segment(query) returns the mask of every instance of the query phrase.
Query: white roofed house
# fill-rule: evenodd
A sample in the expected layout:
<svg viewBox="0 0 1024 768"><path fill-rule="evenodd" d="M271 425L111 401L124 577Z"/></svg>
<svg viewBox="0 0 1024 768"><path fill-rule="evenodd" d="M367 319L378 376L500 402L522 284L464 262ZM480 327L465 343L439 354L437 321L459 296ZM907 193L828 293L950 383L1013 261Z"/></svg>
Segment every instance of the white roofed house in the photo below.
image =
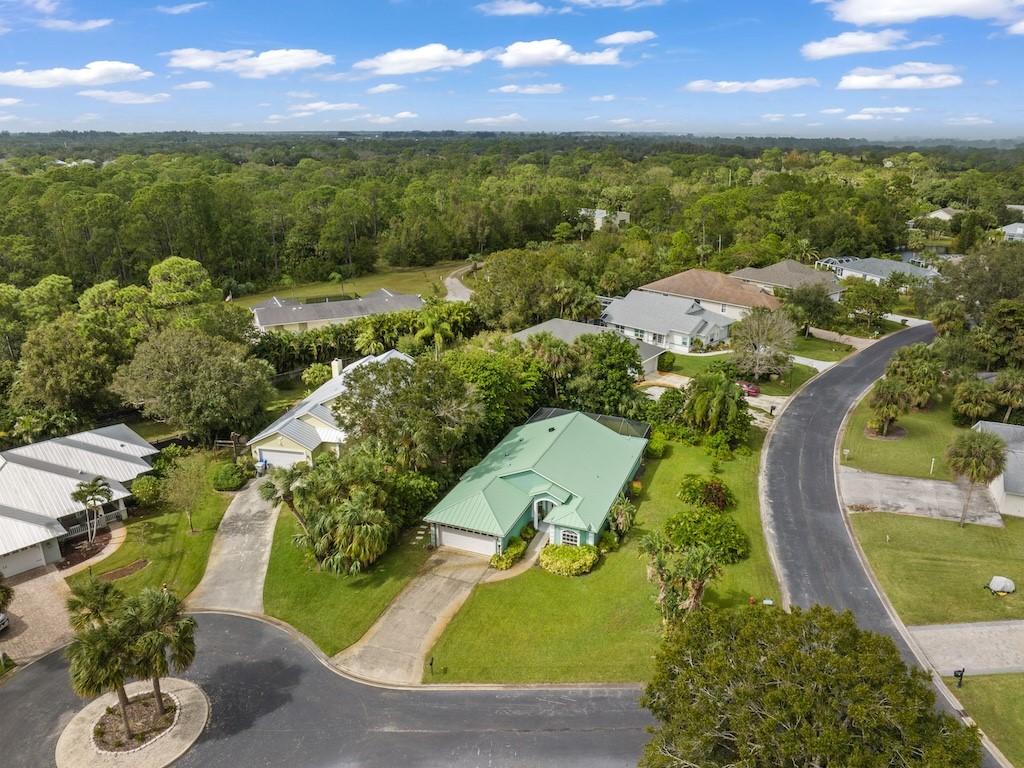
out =
<svg viewBox="0 0 1024 768"><path fill-rule="evenodd" d="M291 408L284 414L250 440L247 445L256 461L266 461L269 466L288 467L300 462L311 463L317 455L327 451L337 454L346 437L337 422L331 407L345 389L345 377L356 368L368 364L381 364L397 358L411 364L412 358L393 349L380 355L368 355L344 367L337 360L332 363L332 378Z"/></svg>
<svg viewBox="0 0 1024 768"><path fill-rule="evenodd" d="M366 296L355 299L302 304L296 301L274 297L251 308L255 325L260 332L277 331L299 332L348 322L363 317L410 309L417 310L423 308L423 299L417 296L380 289Z"/></svg>
<svg viewBox="0 0 1024 768"><path fill-rule="evenodd" d="M70 498L82 483L101 477L109 486L113 496L105 506L99 527L105 526L112 517L126 518L125 501L131 496L130 487L134 479L152 469L149 460L158 450L123 424L119 424L19 447L0 453L0 570L6 577L61 560L59 541L85 533L85 505Z"/></svg>
<svg viewBox="0 0 1024 768"><path fill-rule="evenodd" d="M879 284L894 274L900 273L909 277L924 280L930 280L939 276L939 272L931 267L923 267L905 262L871 257L840 263L829 267L835 272L837 278L842 279L853 277L862 279ZM818 264L826 264L824 259Z"/></svg>
<svg viewBox="0 0 1024 768"><path fill-rule="evenodd" d="M728 341L729 329L734 320L728 316L711 311L691 299L642 291L631 291L626 297L613 299L602 314L601 321L627 338L637 339L669 351L686 353L695 348L706 348Z"/></svg>
<svg viewBox="0 0 1024 768"><path fill-rule="evenodd" d="M1024 242L1024 222L1016 222L1002 227L1001 229L1004 241L1011 242Z"/></svg>
<svg viewBox="0 0 1024 768"><path fill-rule="evenodd" d="M547 332L568 344L572 344L579 336L603 333L616 333L615 329L603 326L556 318L544 322L513 334L512 337L526 344L530 337L538 333ZM636 347L641 359L642 368L645 376L657 374L658 359L664 349L635 337L625 337Z"/></svg>

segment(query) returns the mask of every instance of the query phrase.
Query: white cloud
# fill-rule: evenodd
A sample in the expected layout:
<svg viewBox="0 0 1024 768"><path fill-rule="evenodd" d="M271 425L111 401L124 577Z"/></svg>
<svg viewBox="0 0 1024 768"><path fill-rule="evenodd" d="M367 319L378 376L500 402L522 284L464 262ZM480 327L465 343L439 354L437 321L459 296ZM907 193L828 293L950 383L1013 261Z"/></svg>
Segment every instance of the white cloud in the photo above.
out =
<svg viewBox="0 0 1024 768"><path fill-rule="evenodd" d="M312 114L320 112L339 111L349 111L364 108L357 103L342 102L336 103L332 103L324 101L318 101L306 103L291 105L288 109L293 112L302 112L306 114Z"/></svg>
<svg viewBox="0 0 1024 768"><path fill-rule="evenodd" d="M414 119L418 117L416 113L409 111L404 111L391 115L379 115L365 116L366 121L375 124L385 125L394 123L403 120Z"/></svg>
<svg viewBox="0 0 1024 768"><path fill-rule="evenodd" d="M261 79L269 76L317 68L334 62L334 57L312 49L280 49L264 51L258 54L251 50L216 51L193 48L171 50L163 55L170 56L169 66L204 71L232 72L243 78L252 79Z"/></svg>
<svg viewBox="0 0 1024 768"><path fill-rule="evenodd" d="M617 118L608 120L607 123L613 125L622 126L631 124L635 121L631 118Z"/></svg>
<svg viewBox="0 0 1024 768"><path fill-rule="evenodd" d="M169 99L170 95L166 93L147 94L129 91L114 91L96 89L79 91L77 95L88 97L114 104L137 105L159 103Z"/></svg>
<svg viewBox="0 0 1024 768"><path fill-rule="evenodd" d="M605 94L603 95L598 95L590 97L589 101L596 102L611 102L615 100L615 95L611 94Z"/></svg>
<svg viewBox="0 0 1024 768"><path fill-rule="evenodd" d="M526 121L524 117L518 113L513 113L505 115L490 117L485 117L473 118L466 120L466 123L472 125L505 125L518 123Z"/></svg>
<svg viewBox="0 0 1024 768"><path fill-rule="evenodd" d="M193 3L188 3L171 6L166 6L162 5L155 7L158 12L171 15L179 15L188 13L206 6L208 2L197 2Z"/></svg>
<svg viewBox="0 0 1024 768"><path fill-rule="evenodd" d="M1011 25L1007 30L1010 34L1019 35L1024 35L1024 21L1020 21Z"/></svg>
<svg viewBox="0 0 1024 768"><path fill-rule="evenodd" d="M0 98L0 107L7 107L16 105L21 103L23 101L18 98L12 98L8 97L6 98Z"/></svg>
<svg viewBox="0 0 1024 768"><path fill-rule="evenodd" d="M907 32L900 30L887 29L876 32L857 31L843 33L837 36L805 44L800 50L804 57L811 60L817 60L845 55L892 50L908 50L937 44L933 41L907 42Z"/></svg>
<svg viewBox="0 0 1024 768"><path fill-rule="evenodd" d="M393 83L383 83L367 89L365 93L375 95L394 92L404 89L406 87L399 84Z"/></svg>
<svg viewBox="0 0 1024 768"><path fill-rule="evenodd" d="M101 119L101 115L94 113L84 113L73 118L72 122L78 124L92 122Z"/></svg>
<svg viewBox="0 0 1024 768"><path fill-rule="evenodd" d="M307 90L294 90L286 92L286 96L290 98L303 99L312 99L316 95L314 92Z"/></svg>
<svg viewBox="0 0 1024 768"><path fill-rule="evenodd" d="M989 125L993 123L993 121L989 119L977 116L969 115L970 116L954 117L948 118L944 121L946 125L966 126Z"/></svg>
<svg viewBox="0 0 1024 768"><path fill-rule="evenodd" d="M862 113L855 113L847 116L846 119L852 121L869 121L877 119L875 115Z"/></svg>
<svg viewBox="0 0 1024 768"><path fill-rule="evenodd" d="M819 114L831 115L842 114L847 111L843 108L827 108L819 110Z"/></svg>
<svg viewBox="0 0 1024 768"><path fill-rule="evenodd" d="M744 92L755 93L763 93L809 86L819 86L818 80L812 78L782 78L778 79L760 79L752 81L722 81L700 80L690 82L684 87L689 91L728 94Z"/></svg>
<svg viewBox="0 0 1024 768"><path fill-rule="evenodd" d="M542 15L548 13L552 10L537 2L526 2L522 0L494 0L476 6L477 10L486 15L495 16L509 16Z"/></svg>
<svg viewBox="0 0 1024 768"><path fill-rule="evenodd" d="M815 0L826 3L835 20L860 25L902 23L913 22L921 19L957 16L979 20L990 19L1000 21L1008 20L1017 16L1020 8L1019 0Z"/></svg>
<svg viewBox="0 0 1024 768"><path fill-rule="evenodd" d="M655 6L664 4L665 0L564 0L571 5L587 8L621 8L630 9L648 6Z"/></svg>
<svg viewBox="0 0 1024 768"><path fill-rule="evenodd" d="M112 23L113 19L95 19L78 22L62 19L43 19L38 22L39 26L49 30L77 32L84 31L90 31L108 26Z"/></svg>
<svg viewBox="0 0 1024 768"><path fill-rule="evenodd" d="M954 67L950 65L933 64L924 62L907 62L884 69L876 69L864 67L857 68L842 77L837 87L841 90L888 89L932 89L959 86L963 82L960 76L953 74Z"/></svg>
<svg viewBox="0 0 1024 768"><path fill-rule="evenodd" d="M450 70L454 68L471 66L485 59L487 54L481 51L464 51L460 49L450 49L441 43L432 43L413 49L396 49L372 58L359 61L354 64L355 69L367 70L379 75L413 74L422 72L438 70Z"/></svg>
<svg viewBox="0 0 1024 768"><path fill-rule="evenodd" d="M56 13L58 6L57 0L25 0L24 5L40 13L49 14Z"/></svg>
<svg viewBox="0 0 1024 768"><path fill-rule="evenodd" d="M768 122L779 122L785 120L786 115L781 113L770 113L762 115L762 119Z"/></svg>
<svg viewBox="0 0 1024 768"><path fill-rule="evenodd" d="M644 31L624 31L611 34L597 39L596 42L600 44L613 46L634 44L647 41L658 37L653 31L646 30Z"/></svg>
<svg viewBox="0 0 1024 768"><path fill-rule="evenodd" d="M564 92L564 87L559 83L552 83L548 84L518 85L506 85L491 90L492 92L501 93L513 93L529 95L558 94Z"/></svg>
<svg viewBox="0 0 1024 768"><path fill-rule="evenodd" d="M0 85L34 88L50 88L66 86L93 86L125 81L140 80L153 76L151 72L146 71L134 64L115 61L93 61L79 69L56 68L43 70L24 70L20 69L0 72Z"/></svg>
<svg viewBox="0 0 1024 768"><path fill-rule="evenodd" d="M569 45L557 39L516 42L506 47L504 51L494 57L506 68L545 66L556 64L589 65L612 65L620 63L618 58L621 48L609 48L602 51L587 53L577 52Z"/></svg>
<svg viewBox="0 0 1024 768"><path fill-rule="evenodd" d="M199 90L210 89L215 87L213 83L209 81L200 80L198 81L193 81L173 86L174 89L179 90Z"/></svg>
<svg viewBox="0 0 1024 768"><path fill-rule="evenodd" d="M860 109L860 112L865 114L884 115L889 115L908 114L917 111L913 108L909 107L898 106L896 107L872 107Z"/></svg>

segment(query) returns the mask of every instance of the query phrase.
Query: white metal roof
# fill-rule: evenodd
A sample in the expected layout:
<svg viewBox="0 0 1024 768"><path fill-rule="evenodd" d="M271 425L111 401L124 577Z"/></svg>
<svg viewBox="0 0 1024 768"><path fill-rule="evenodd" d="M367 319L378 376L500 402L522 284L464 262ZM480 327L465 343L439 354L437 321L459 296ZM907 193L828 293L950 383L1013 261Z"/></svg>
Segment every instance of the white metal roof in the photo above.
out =
<svg viewBox="0 0 1024 768"><path fill-rule="evenodd" d="M0 555L16 551L54 538L66 533L64 527L57 521L47 517L23 510L0 506Z"/></svg>
<svg viewBox="0 0 1024 768"><path fill-rule="evenodd" d="M150 469L150 465L143 459L125 452L117 452L100 445L94 445L69 438L57 438L43 442L30 444L6 451L7 456L15 455L33 458L57 466L82 471L88 475L112 478L122 482L129 482Z"/></svg>
<svg viewBox="0 0 1024 768"><path fill-rule="evenodd" d="M98 475L57 466L31 458L5 452L0 458L0 505L27 510L56 520L64 516L84 511L84 505L72 500L70 494L76 491L80 483L90 481ZM130 494L120 482L113 478L105 477L112 491L112 500L128 498Z"/></svg>
<svg viewBox="0 0 1024 768"><path fill-rule="evenodd" d="M157 454L158 450L124 424L117 424L90 430L59 439L79 442L134 456L141 458Z"/></svg>

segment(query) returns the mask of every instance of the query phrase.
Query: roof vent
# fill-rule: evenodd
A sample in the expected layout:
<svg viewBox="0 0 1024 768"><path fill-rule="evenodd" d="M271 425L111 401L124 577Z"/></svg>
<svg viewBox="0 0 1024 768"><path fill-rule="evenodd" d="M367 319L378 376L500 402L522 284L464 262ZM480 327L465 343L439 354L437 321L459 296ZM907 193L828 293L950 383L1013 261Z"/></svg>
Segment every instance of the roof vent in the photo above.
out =
<svg viewBox="0 0 1024 768"><path fill-rule="evenodd" d="M555 431L555 427L549 427L548 430L549 433Z"/></svg>

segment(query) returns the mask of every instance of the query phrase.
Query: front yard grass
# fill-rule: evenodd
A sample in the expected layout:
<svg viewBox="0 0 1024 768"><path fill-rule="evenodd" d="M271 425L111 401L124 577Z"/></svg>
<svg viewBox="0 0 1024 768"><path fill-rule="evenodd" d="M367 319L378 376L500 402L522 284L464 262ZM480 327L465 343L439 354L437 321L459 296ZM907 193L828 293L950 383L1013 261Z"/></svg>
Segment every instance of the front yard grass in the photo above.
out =
<svg viewBox="0 0 1024 768"><path fill-rule="evenodd" d="M795 364L790 372L779 381L764 380L757 383L763 393L772 395L789 396L818 372L814 368L800 364ZM705 372L716 362L727 361L731 359L732 353L722 354L690 355L677 354L673 365L672 372L691 378Z"/></svg>
<svg viewBox="0 0 1024 768"><path fill-rule="evenodd" d="M408 530L368 572L352 577L314 569L308 562L304 551L292 543L292 537L298 530L298 524L290 511L282 509L278 517L264 589L264 609L266 613L288 623L307 636L329 657L356 642L370 627L390 603L419 570L427 558L426 539L419 542L414 541L415 528Z"/></svg>
<svg viewBox="0 0 1024 768"><path fill-rule="evenodd" d="M194 535L190 533L186 515L182 511L164 506L137 517L133 515L126 523L126 539L116 552L90 569L71 576L66 580L72 584L88 579L90 574L98 576L143 560L149 561L140 570L116 580L117 585L131 595L147 587L158 588L165 584L177 595L185 597L196 587L203 576L216 531L233 495L215 491L212 486L212 476L218 464L225 459L224 452L196 452L184 460L202 462L205 466L208 483L205 494L193 514Z"/></svg>
<svg viewBox="0 0 1024 768"><path fill-rule="evenodd" d="M1017 766L1024 766L1024 729L1020 728L1024 709L1024 674L1009 674L974 676L967 670L962 689L956 689L955 678L943 678L971 716L1011 763Z"/></svg>
<svg viewBox="0 0 1024 768"><path fill-rule="evenodd" d="M513 683L626 682L648 680L653 669L653 657L661 640L662 620L653 598L656 591L646 578L646 562L638 554L637 543L644 534L657 529L682 505L675 495L685 473L709 473L711 459L699 448L672 443L663 459L649 462L643 477L644 488L636 525L618 551L605 556L591 575L575 578L558 577L537 567L506 581L479 585L429 653L434 659L434 673L424 675L426 683ZM729 567L706 593L706 604L719 610L748 605L750 596L778 598L778 590L761 531L757 486L758 457L763 435L758 430L752 440L753 455L722 463L722 477L739 499L732 513L751 539L751 557Z"/></svg>
<svg viewBox="0 0 1024 768"><path fill-rule="evenodd" d="M843 359L853 351L852 346L835 341L817 338L813 334L806 337L800 332L795 339L793 354L799 356L827 362L837 362Z"/></svg>
<svg viewBox="0 0 1024 768"><path fill-rule="evenodd" d="M956 522L877 512L851 514L853 528L884 591L905 623L911 625L1024 619L1024 599L1020 591L1003 597L995 596L983 588L995 574L1007 576L1019 584L1024 580L1024 519L1004 517L1005 529L971 524L961 529Z"/></svg>
<svg viewBox="0 0 1024 768"><path fill-rule="evenodd" d="M872 415L865 396L851 415L843 440L842 448L850 450L848 465L857 469L878 473L939 480L952 480L953 476L946 464L944 455L955 435L965 430L953 426L949 399L947 394L942 402L925 411L914 411L900 418L894 426L907 429L906 437L895 440L866 438L864 431ZM934 473L930 473L932 457L935 459Z"/></svg>

